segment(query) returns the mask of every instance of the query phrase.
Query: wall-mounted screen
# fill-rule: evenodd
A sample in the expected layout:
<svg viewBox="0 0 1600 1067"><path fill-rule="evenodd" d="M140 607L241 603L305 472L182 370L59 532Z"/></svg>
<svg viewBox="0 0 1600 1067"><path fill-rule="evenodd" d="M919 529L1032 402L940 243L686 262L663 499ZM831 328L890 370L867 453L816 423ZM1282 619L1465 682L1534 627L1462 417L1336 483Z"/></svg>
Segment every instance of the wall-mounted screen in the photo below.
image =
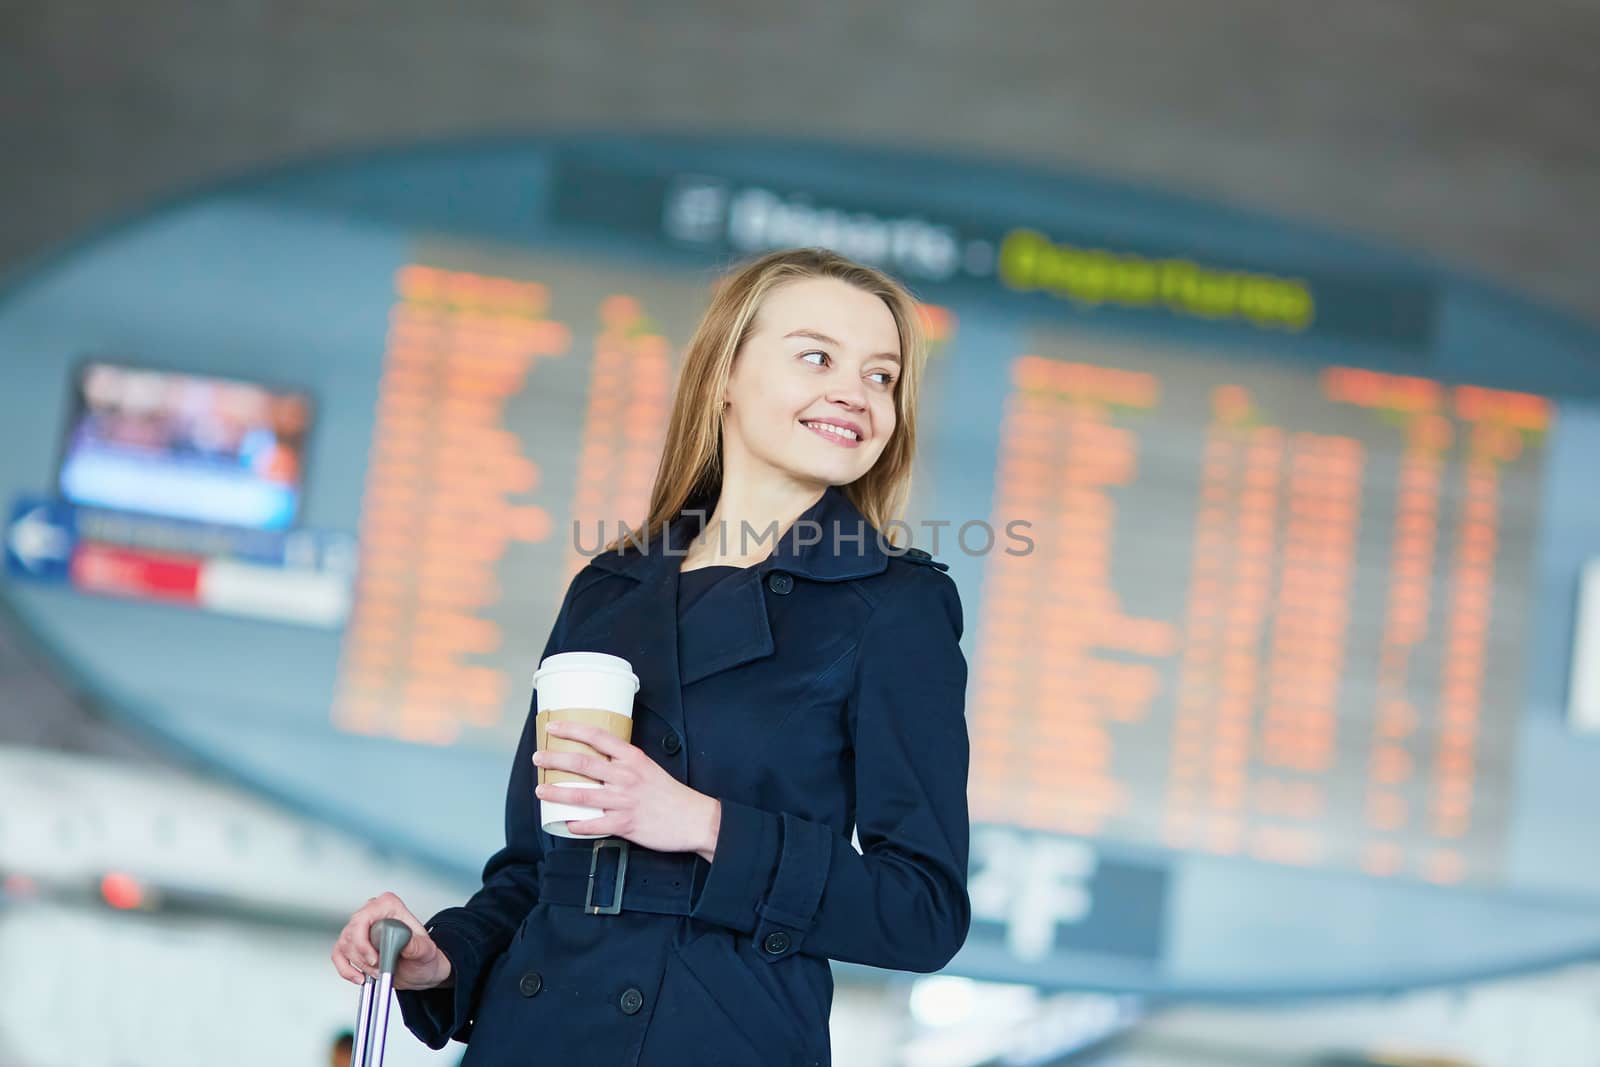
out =
<svg viewBox="0 0 1600 1067"><path fill-rule="evenodd" d="M296 520L301 497L306 438L311 420L311 402L307 394L234 379L164 371L95 360L82 363L74 381L72 407L56 483L62 496L76 504L256 529L285 530Z"/></svg>

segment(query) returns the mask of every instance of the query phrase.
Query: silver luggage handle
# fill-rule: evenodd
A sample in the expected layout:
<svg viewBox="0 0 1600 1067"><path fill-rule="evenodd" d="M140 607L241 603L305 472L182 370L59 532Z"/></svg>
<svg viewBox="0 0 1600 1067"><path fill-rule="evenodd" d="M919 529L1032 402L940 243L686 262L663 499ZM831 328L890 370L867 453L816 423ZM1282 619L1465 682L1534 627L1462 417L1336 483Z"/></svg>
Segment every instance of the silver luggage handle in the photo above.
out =
<svg viewBox="0 0 1600 1067"><path fill-rule="evenodd" d="M398 919L384 918L376 921L370 929L370 936L379 953L379 977L367 976L361 988L357 1025L354 1036L350 1067L382 1067L394 971L400 955L412 936L410 928Z"/></svg>

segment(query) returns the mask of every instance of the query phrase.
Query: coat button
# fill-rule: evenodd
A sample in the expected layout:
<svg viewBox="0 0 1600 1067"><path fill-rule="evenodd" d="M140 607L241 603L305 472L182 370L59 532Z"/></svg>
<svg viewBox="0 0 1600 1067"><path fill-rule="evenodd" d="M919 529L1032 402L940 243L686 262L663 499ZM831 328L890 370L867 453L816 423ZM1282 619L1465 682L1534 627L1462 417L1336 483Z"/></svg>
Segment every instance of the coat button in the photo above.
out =
<svg viewBox="0 0 1600 1067"><path fill-rule="evenodd" d="M668 756L677 754L681 748L681 739L674 733L669 732L661 740L661 747Z"/></svg>
<svg viewBox="0 0 1600 1067"><path fill-rule="evenodd" d="M524 997L532 997L539 993L542 988L542 976L537 972L528 972L520 979L518 989Z"/></svg>
<svg viewBox="0 0 1600 1067"><path fill-rule="evenodd" d="M767 585L774 593L785 595L791 592L793 587L793 579L788 573L777 572L770 574Z"/></svg>
<svg viewBox="0 0 1600 1067"><path fill-rule="evenodd" d="M781 930L770 934L764 939L764 947L766 952L773 955L781 955L789 949L791 942L789 936Z"/></svg>
<svg viewBox="0 0 1600 1067"><path fill-rule="evenodd" d="M643 1007L643 994L636 988L629 988L620 996L619 1007L624 1013L630 1015L636 1014Z"/></svg>

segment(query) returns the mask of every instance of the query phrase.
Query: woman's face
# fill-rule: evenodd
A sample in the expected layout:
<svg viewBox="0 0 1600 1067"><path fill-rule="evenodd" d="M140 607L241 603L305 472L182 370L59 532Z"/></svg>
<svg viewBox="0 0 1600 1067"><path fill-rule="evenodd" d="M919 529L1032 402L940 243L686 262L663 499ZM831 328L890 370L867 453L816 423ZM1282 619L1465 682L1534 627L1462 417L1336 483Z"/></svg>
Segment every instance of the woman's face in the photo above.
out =
<svg viewBox="0 0 1600 1067"><path fill-rule="evenodd" d="M768 294L755 317L754 329L736 355L724 399L724 461L727 474L758 476L777 474L807 485L851 483L872 469L896 426L895 385L900 373L900 338L893 315L882 299L834 278L807 278L784 283Z"/></svg>

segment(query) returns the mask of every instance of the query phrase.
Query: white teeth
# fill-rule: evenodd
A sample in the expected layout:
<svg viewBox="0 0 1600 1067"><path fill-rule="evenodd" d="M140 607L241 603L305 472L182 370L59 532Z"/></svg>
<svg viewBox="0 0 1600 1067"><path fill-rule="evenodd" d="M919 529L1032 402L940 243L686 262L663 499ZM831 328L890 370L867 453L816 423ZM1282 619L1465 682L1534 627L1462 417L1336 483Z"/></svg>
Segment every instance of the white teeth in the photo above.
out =
<svg viewBox="0 0 1600 1067"><path fill-rule="evenodd" d="M813 422L806 422L805 425L813 428L832 433L845 439L854 441L859 439L857 435L850 430L828 424Z"/></svg>

